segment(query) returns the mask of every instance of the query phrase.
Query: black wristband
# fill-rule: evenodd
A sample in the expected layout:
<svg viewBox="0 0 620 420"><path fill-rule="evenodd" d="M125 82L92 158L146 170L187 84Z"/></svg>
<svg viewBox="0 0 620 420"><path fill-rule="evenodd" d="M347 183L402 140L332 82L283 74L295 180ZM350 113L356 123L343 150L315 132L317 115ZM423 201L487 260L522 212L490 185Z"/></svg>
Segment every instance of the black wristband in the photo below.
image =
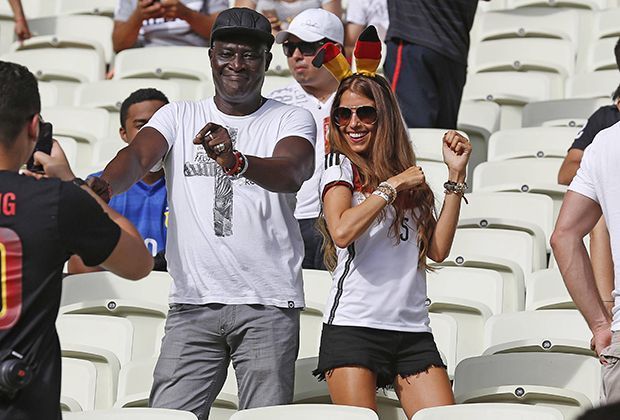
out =
<svg viewBox="0 0 620 420"><path fill-rule="evenodd" d="M88 184L82 178L76 177L71 181L71 182L78 187L87 186Z"/></svg>

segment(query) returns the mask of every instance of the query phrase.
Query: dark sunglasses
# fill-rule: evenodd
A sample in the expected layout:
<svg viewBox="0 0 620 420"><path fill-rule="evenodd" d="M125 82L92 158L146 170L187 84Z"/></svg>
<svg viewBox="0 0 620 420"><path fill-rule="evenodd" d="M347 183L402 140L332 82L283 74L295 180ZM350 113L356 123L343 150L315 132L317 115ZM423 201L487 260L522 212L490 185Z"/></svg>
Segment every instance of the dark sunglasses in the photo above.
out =
<svg viewBox="0 0 620 420"><path fill-rule="evenodd" d="M342 106L335 109L332 114L334 121L337 126L347 126L350 122L354 113L357 117L362 123L369 125L375 124L378 117L376 108L368 105L356 107L344 107Z"/></svg>
<svg viewBox="0 0 620 420"><path fill-rule="evenodd" d="M299 49L303 56L314 56L320 47L324 45L326 41L311 42L313 43L305 42L300 42L296 43L290 42L286 42L282 44L284 53L286 57L292 57L296 49Z"/></svg>

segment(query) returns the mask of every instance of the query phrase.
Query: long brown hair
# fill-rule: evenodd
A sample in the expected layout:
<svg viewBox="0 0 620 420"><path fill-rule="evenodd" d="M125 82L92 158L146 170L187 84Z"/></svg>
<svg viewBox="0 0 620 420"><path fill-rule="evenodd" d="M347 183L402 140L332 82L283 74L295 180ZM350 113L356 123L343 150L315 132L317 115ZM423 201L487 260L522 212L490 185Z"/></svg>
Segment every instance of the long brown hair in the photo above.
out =
<svg viewBox="0 0 620 420"><path fill-rule="evenodd" d="M346 156L357 169L363 191L372 191L382 182L416 164L416 160L397 101L386 79L379 75L371 77L356 74L342 81L335 95L331 111L340 106L341 97L345 92L350 91L368 98L374 101L378 115L376 134L367 156L361 156L353 151L335 123L334 118L330 118L328 138L331 152L339 152ZM429 185L425 183L415 188L399 192L396 200L393 205L397 216L390 227L390 235L397 244L400 240L400 228L408 211L417 225L417 241L419 249L418 267L428 269L426 261L430 240L436 225L434 197ZM323 236L324 263L331 272L335 269L337 262L335 246L329 234L322 211L318 221L319 229Z"/></svg>

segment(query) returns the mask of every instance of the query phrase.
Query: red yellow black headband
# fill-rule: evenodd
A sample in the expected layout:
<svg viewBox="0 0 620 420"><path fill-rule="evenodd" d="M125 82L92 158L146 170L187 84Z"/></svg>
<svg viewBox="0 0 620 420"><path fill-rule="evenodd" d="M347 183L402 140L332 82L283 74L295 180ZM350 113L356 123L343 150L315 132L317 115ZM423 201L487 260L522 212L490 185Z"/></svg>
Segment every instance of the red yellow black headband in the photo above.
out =
<svg viewBox="0 0 620 420"><path fill-rule="evenodd" d="M355 74L359 74L367 76L374 76L380 63L381 55L381 42L376 29L374 26L369 26L362 32L357 41L354 50ZM327 43L318 51L312 63L316 68L324 66L339 82L354 74L349 63L344 56L340 48L332 43Z"/></svg>

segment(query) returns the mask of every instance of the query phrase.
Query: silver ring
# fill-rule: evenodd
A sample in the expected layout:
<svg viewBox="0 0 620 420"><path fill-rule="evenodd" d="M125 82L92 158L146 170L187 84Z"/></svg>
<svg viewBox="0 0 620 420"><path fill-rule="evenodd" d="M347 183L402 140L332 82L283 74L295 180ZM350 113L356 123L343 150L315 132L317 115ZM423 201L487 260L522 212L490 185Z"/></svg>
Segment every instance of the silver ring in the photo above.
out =
<svg viewBox="0 0 620 420"><path fill-rule="evenodd" d="M212 148L218 153L222 153L225 150L226 146L222 143L216 145Z"/></svg>
<svg viewBox="0 0 620 420"><path fill-rule="evenodd" d="M207 137L212 141L214 140L214 138L212 134L212 133L209 132L206 136Z"/></svg>

